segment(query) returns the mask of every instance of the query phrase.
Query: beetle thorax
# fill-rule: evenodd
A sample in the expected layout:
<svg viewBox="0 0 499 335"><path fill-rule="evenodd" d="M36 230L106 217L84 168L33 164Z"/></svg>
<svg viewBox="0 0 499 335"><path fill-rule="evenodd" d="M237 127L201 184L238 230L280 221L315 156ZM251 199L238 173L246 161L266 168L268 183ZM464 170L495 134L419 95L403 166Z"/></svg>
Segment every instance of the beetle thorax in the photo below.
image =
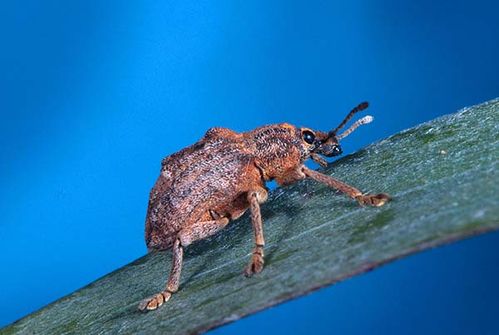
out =
<svg viewBox="0 0 499 335"><path fill-rule="evenodd" d="M254 155L257 160L258 164L262 171L265 179L272 179L278 177L287 171L302 164L308 155L303 149L301 142L299 130L293 126L285 123L261 127L247 133L248 144L252 149Z"/></svg>

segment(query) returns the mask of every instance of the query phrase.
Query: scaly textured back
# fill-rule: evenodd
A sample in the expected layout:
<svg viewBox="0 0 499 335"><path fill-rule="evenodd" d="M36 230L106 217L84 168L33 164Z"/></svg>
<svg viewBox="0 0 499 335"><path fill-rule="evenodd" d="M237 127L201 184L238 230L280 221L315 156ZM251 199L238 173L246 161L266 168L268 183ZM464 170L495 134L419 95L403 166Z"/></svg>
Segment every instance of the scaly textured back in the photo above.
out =
<svg viewBox="0 0 499 335"><path fill-rule="evenodd" d="M223 128L211 128L200 141L164 159L160 175L151 191L146 222L146 243L149 248L160 249L166 249L171 246L177 233L181 228L198 221L211 220L209 209L215 210L222 204L228 204L234 201L244 189L247 183L240 184L241 176L255 174L248 170L254 170L253 157L245 147L244 141L241 135Z"/></svg>

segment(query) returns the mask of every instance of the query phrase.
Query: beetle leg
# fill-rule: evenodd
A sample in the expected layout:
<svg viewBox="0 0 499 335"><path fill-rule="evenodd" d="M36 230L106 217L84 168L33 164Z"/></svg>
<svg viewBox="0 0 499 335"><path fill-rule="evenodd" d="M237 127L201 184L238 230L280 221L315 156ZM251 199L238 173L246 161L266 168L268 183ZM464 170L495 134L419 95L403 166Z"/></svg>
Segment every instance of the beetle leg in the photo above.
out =
<svg viewBox="0 0 499 335"><path fill-rule="evenodd" d="M289 185L296 182L304 179L307 177L303 172L301 168L295 168L289 170L275 178L276 182L280 185Z"/></svg>
<svg viewBox="0 0 499 335"><path fill-rule="evenodd" d="M179 282L183 259L183 248L180 240L178 236L173 245L172 249L173 257L172 262L172 266L168 280L166 288L162 291L156 294L151 297L144 299L138 306L139 310L144 311L148 311L156 309L171 298L172 294L178 290Z"/></svg>
<svg viewBox="0 0 499 335"><path fill-rule="evenodd" d="M188 226L184 227L179 233L179 238L183 247L187 246L194 242L208 237L214 234L223 228L229 223L229 219L226 217L221 217L215 220L207 221L200 221ZM211 215L215 215L215 211L211 211Z"/></svg>
<svg viewBox="0 0 499 335"><path fill-rule="evenodd" d="M311 159L320 165L325 168L326 167L328 166L328 162L318 154L316 153L311 153L310 156Z"/></svg>
<svg viewBox="0 0 499 335"><path fill-rule="evenodd" d="M263 269L264 263L264 241L262 220L261 215L260 208L260 204L267 200L267 191L262 188L256 191L252 191L248 192L248 201L250 205L252 226L253 226L255 245L250 263L246 267L244 271L245 276L249 277L256 273L260 273Z"/></svg>
<svg viewBox="0 0 499 335"><path fill-rule="evenodd" d="M337 189L343 193L358 201L362 205L369 205L378 207L383 205L391 199L388 195L384 193L376 194L368 194L364 195L361 191L330 176L320 173L316 171L303 166L302 170L305 175L317 181L325 184L333 188Z"/></svg>
<svg viewBox="0 0 499 335"><path fill-rule="evenodd" d="M183 248L195 241L208 237L221 229L227 225L230 219L223 217L216 220L197 222L189 226L183 228L179 233L173 245L172 250L173 255L172 266L166 287L164 290L142 301L139 305L139 310L144 311L155 310L170 299L173 293L178 291L183 260Z"/></svg>

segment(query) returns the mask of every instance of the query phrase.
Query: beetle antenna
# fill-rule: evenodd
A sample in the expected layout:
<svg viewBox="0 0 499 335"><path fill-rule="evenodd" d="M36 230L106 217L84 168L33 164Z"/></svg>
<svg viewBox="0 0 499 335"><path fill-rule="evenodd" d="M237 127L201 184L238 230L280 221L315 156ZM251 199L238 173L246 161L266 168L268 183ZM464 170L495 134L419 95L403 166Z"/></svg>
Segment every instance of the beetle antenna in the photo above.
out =
<svg viewBox="0 0 499 335"><path fill-rule="evenodd" d="M362 102L350 111L343 121L341 122L339 126L334 129L334 130L329 132L329 137L335 136L338 131L345 126L345 125L353 116L355 113L359 112L368 108L369 104L368 102ZM344 137L346 136L358 127L361 124L359 124L349 132ZM347 131L342 134L344 134L348 131L347 129ZM350 130L353 126L349 128Z"/></svg>
<svg viewBox="0 0 499 335"><path fill-rule="evenodd" d="M346 137L351 133L358 127L361 125L364 125L369 123L373 121L373 117L370 115L368 115L358 120L351 126L345 131L341 134L337 136L337 139L340 140Z"/></svg>

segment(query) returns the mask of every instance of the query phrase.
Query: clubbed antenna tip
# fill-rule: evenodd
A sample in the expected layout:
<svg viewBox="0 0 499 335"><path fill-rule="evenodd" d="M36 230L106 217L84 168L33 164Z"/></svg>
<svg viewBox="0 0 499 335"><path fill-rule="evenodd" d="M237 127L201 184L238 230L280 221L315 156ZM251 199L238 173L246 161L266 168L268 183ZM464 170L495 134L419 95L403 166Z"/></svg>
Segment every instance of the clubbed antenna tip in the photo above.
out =
<svg viewBox="0 0 499 335"><path fill-rule="evenodd" d="M346 137L351 133L358 127L361 125L364 125L369 123L373 121L374 118L370 115L368 115L358 120L351 126L345 131L341 134L337 136L337 139L340 140Z"/></svg>

